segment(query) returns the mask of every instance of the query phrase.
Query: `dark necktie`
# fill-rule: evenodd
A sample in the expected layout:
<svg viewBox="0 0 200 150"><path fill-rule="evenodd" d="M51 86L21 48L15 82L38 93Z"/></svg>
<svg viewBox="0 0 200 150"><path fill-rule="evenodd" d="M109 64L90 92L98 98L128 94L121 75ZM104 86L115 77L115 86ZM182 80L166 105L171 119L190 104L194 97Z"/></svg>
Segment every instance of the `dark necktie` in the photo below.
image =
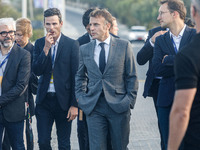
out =
<svg viewBox="0 0 200 150"><path fill-rule="evenodd" d="M99 68L102 73L103 74L106 64L105 55L105 51L104 44L106 43L102 43L98 44L101 46L101 49L99 57Z"/></svg>

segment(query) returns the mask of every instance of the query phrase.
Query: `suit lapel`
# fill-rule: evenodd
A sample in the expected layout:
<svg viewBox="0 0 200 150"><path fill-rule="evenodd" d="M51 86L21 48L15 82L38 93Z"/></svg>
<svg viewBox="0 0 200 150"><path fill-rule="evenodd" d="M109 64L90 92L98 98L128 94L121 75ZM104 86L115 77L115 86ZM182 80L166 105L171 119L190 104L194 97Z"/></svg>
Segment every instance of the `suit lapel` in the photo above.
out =
<svg viewBox="0 0 200 150"><path fill-rule="evenodd" d="M97 64L94 59L94 53L96 44L96 40L94 40L89 44L88 51L87 49L88 54L90 57L92 68L96 69L101 75L101 72ZM92 53L91 51L92 49Z"/></svg>
<svg viewBox="0 0 200 150"><path fill-rule="evenodd" d="M3 76L5 76L8 70L8 67L9 69L14 59L13 57L15 56L16 49L19 48L15 43L10 53L6 66L5 71L4 70Z"/></svg>
<svg viewBox="0 0 200 150"><path fill-rule="evenodd" d="M183 34L183 36L181 40L179 50L186 44L187 44L189 40L190 34L191 29L186 26L185 30Z"/></svg>
<svg viewBox="0 0 200 150"><path fill-rule="evenodd" d="M170 34L169 31L165 34L165 40L169 49L170 53L172 54L176 54L173 44L171 40Z"/></svg>
<svg viewBox="0 0 200 150"><path fill-rule="evenodd" d="M104 74L106 72L110 65L113 61L112 62L114 55L114 50L116 49L117 45L117 44L114 38L111 36L110 46L109 51L109 53L106 66L105 67Z"/></svg>
<svg viewBox="0 0 200 150"><path fill-rule="evenodd" d="M56 56L54 64L56 64L57 61L60 53L62 49L64 44L63 41L63 35L61 34L60 40L58 44Z"/></svg>

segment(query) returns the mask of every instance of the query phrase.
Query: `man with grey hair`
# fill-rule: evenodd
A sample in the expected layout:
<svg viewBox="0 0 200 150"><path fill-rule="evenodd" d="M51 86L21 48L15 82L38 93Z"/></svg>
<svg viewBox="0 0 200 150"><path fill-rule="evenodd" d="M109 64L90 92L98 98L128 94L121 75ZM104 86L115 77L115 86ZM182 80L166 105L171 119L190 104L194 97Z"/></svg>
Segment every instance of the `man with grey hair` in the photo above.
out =
<svg viewBox="0 0 200 150"><path fill-rule="evenodd" d="M0 21L0 85L1 83L0 90L0 142L2 139L4 128L7 132L11 145L12 149L17 150L25 150L24 146L23 137L24 122L25 114L25 104L27 92L27 88L30 74L30 64L31 60L29 52L19 47L14 43L15 39L15 32L16 28L14 18L1 18ZM0 149L2 149L2 142L0 145Z"/></svg>
<svg viewBox="0 0 200 150"><path fill-rule="evenodd" d="M107 136L109 131L111 137L112 149L117 150L126 150L129 141L130 125L130 108L133 108L135 103L138 86L135 63L132 48L130 42L110 36L109 31L112 19L112 15L106 9L96 9L90 13L90 29L93 41L80 47L80 55L79 68L76 77L76 96L79 105L86 115L87 124L88 124L90 150L107 150Z"/></svg>
<svg viewBox="0 0 200 150"><path fill-rule="evenodd" d="M182 150L199 150L200 148L200 90L200 67L199 63L200 57L200 42L199 44L200 38L200 0L192 0L191 7L191 16L194 21L196 25L197 34L193 38L190 44L182 49L177 55L175 61L175 67L176 87L176 91L173 105L170 116L170 133L169 137L168 150L177 150L183 138L183 146Z"/></svg>

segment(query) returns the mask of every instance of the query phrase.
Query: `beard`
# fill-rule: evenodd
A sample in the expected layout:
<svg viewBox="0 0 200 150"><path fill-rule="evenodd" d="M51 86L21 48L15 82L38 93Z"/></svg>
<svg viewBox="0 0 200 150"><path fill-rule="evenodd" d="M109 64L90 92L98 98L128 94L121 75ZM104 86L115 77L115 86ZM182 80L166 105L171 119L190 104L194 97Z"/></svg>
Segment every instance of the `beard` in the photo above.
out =
<svg viewBox="0 0 200 150"><path fill-rule="evenodd" d="M11 47L14 41L10 38L7 38L3 40L0 40L0 43L2 47L7 48ZM7 40L12 40L8 42Z"/></svg>

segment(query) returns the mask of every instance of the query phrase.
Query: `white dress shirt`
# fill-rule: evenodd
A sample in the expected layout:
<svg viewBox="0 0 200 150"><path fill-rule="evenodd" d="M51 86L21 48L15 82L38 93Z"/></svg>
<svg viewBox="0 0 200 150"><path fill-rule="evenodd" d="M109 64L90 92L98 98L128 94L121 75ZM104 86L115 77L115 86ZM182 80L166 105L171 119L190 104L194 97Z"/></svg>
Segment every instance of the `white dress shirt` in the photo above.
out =
<svg viewBox="0 0 200 150"><path fill-rule="evenodd" d="M54 45L51 46L51 56L52 58L54 51L53 53L54 50L54 46L55 48L54 60L54 64L55 62L56 56L59 42L60 41L61 33L59 37L57 40ZM55 92L54 80L53 79L51 75L50 85L49 83L48 91L46 92Z"/></svg>
<svg viewBox="0 0 200 150"><path fill-rule="evenodd" d="M97 40L96 39L96 43L94 53L94 59L98 67L99 67L99 58L101 50L101 46L98 44L102 43L101 41ZM108 57L109 53L110 43L111 38L109 34L109 36L105 41L102 42L105 43L104 46L105 50L105 54L106 64L107 62Z"/></svg>

